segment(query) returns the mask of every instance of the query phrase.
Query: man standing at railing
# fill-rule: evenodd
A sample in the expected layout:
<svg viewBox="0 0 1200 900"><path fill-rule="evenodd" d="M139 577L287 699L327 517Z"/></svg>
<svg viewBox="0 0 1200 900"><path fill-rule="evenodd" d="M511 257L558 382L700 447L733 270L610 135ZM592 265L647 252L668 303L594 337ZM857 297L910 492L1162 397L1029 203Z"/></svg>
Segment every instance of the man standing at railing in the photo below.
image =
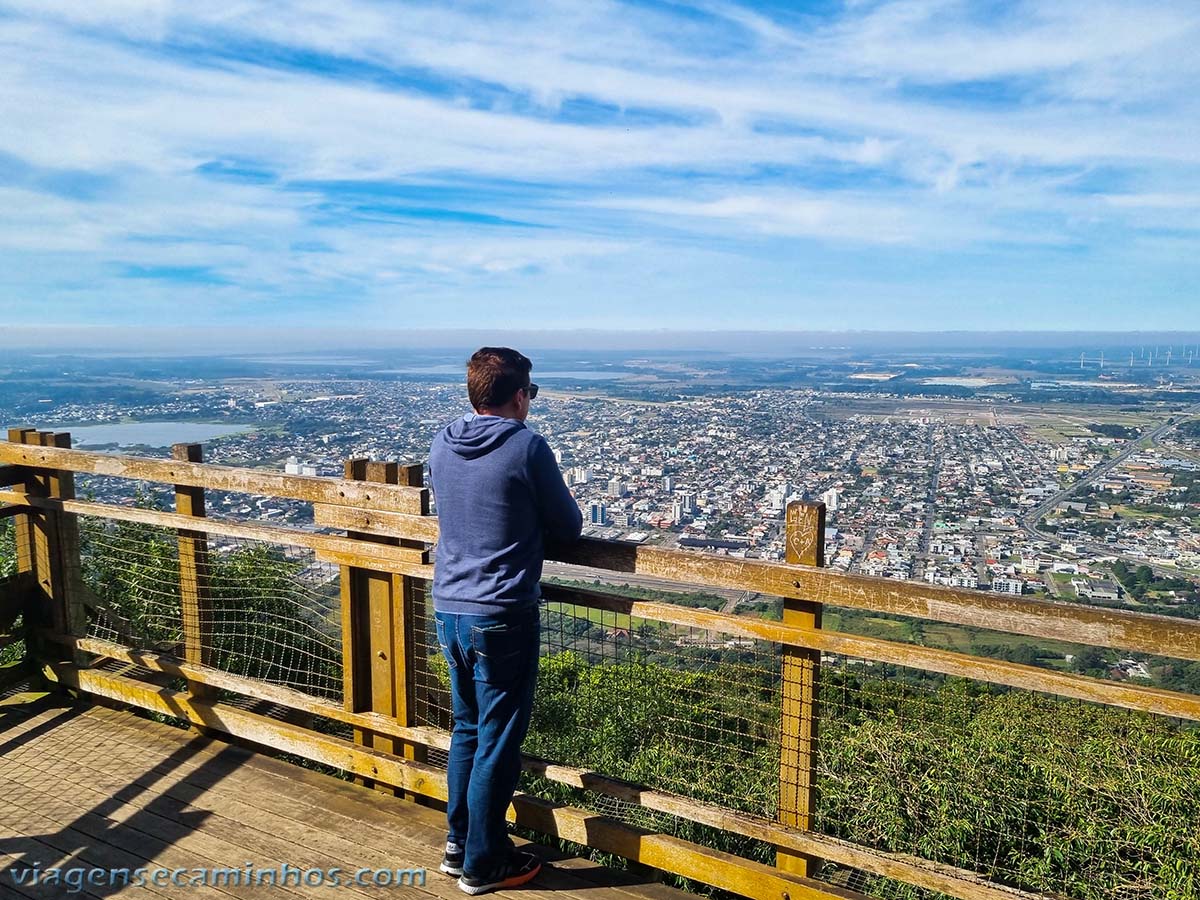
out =
<svg viewBox="0 0 1200 900"><path fill-rule="evenodd" d="M524 425L539 386L530 382L531 361L513 349L484 347L471 356L467 369L468 394L474 411L449 424L433 440L428 467L440 525L433 590L438 642L449 666L454 725L448 765L448 835L441 871L459 877L458 886L469 895L524 884L537 874L542 864L535 855L515 850L504 821L520 772L520 746L528 728L537 674L540 638L539 589L546 540L573 541L581 534L582 517L545 439Z"/></svg>

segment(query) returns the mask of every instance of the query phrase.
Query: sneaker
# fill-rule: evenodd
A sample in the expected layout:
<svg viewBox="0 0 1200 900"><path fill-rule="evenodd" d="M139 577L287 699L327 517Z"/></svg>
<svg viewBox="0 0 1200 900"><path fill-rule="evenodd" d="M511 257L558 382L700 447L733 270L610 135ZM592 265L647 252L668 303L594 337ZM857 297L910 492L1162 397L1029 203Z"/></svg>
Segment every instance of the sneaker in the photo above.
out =
<svg viewBox="0 0 1200 900"><path fill-rule="evenodd" d="M465 851L462 845L447 841L439 869L442 873L455 877L462 876Z"/></svg>
<svg viewBox="0 0 1200 900"><path fill-rule="evenodd" d="M458 885L463 892L472 895L477 895L500 889L514 887L527 883L539 873L543 865L539 858L530 853L519 851L514 851L503 866L498 870L485 877L472 876L465 873L459 878Z"/></svg>

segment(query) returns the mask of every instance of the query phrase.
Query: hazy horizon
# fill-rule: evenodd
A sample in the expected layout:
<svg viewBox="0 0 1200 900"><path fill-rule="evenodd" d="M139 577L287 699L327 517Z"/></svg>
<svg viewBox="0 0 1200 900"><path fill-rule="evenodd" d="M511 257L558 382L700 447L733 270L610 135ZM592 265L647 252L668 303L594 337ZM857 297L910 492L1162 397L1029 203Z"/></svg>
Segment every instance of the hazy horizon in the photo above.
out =
<svg viewBox="0 0 1200 900"><path fill-rule="evenodd" d="M256 354L379 352L407 350L450 351L489 344L505 344L533 350L671 351L720 352L756 354L830 350L899 350L960 351L1085 348L1090 350L1159 346L1200 347L1200 331L1036 330L811 330L579 329L376 329L372 330L315 328L240 329L167 327L133 328L109 326L8 326L10 353L117 353L135 356L210 356Z"/></svg>

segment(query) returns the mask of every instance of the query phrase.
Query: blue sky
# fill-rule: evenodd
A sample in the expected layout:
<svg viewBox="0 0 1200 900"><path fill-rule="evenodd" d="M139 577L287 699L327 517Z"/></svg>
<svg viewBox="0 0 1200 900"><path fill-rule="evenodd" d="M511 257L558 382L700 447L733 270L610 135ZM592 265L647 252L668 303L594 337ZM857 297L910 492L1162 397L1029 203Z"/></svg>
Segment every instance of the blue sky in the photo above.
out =
<svg viewBox="0 0 1200 900"><path fill-rule="evenodd" d="M830 329L1195 329L1200 317L1200 8L1194 3L1020 2L608 2L402 3L361 0L266 2L0 0L0 316L10 324L232 327Z"/></svg>

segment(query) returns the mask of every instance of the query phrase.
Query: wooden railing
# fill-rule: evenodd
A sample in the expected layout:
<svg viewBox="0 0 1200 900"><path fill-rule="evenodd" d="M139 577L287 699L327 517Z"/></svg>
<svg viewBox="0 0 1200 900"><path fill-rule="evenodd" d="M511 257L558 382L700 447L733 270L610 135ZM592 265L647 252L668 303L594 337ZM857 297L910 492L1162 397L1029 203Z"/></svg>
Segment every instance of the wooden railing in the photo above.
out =
<svg viewBox="0 0 1200 900"><path fill-rule="evenodd" d="M0 515L14 520L19 575L0 586L0 624L23 612L31 667L70 690L186 720L194 726L340 769L375 787L435 803L446 798L446 772L429 761L429 752L449 747L448 732L419 722L420 685L430 682L430 654L420 649L421 583L433 576L429 550L438 533L419 466L349 460L344 479L318 478L203 464L197 445L178 445L170 461L72 450L68 435L16 429L0 447ZM550 601L781 646L778 801L774 817L751 814L556 761L526 757L525 768L549 780L773 846L777 864L767 865L560 803L518 794L509 816L523 826L749 897L801 898L860 896L813 878L820 859L967 900L1034 897L956 866L836 839L813 829L822 658L835 655L1199 722L1200 696L821 629L822 608L827 605L1190 660L1200 660L1200 622L838 573L823 569L824 505L792 504L786 518L786 563L772 563L587 539L549 551L553 559L608 572L656 576L699 588L732 588L784 598L783 621L745 617L546 582L542 593ZM220 669L207 656L212 643L209 587L205 581L211 536L301 547L340 567L343 703ZM80 576L78 518L82 516L173 529L179 541L181 643L167 652L89 636L89 593ZM231 491L310 502L316 525L345 535L206 517L205 490ZM175 512L78 500L72 487L75 474L107 476L174 487ZM289 722L245 710L228 695L270 703L296 713ZM330 735L316 720L353 728L352 739ZM125 663L123 673L96 663Z"/></svg>

